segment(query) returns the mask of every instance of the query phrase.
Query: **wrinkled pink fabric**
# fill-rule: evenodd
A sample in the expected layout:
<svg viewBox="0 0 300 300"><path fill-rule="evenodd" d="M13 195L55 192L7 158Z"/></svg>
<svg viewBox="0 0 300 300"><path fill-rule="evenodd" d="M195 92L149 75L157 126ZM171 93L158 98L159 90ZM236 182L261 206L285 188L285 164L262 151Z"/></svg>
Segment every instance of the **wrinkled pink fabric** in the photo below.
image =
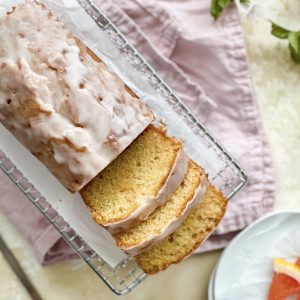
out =
<svg viewBox="0 0 300 300"><path fill-rule="evenodd" d="M243 167L250 178L246 188L230 201L226 216L217 230L202 246L200 250L205 251L222 248L243 228L265 213L272 209L274 201L274 181L269 150L259 113L250 77L249 69L239 16L235 6L231 5L219 21L214 22L209 13L210 0L95 0L99 6L148 60L193 112L215 135ZM9 218L31 243L40 262L46 264L76 256L56 231L21 193L1 173L0 178L1 189L0 206Z"/></svg>

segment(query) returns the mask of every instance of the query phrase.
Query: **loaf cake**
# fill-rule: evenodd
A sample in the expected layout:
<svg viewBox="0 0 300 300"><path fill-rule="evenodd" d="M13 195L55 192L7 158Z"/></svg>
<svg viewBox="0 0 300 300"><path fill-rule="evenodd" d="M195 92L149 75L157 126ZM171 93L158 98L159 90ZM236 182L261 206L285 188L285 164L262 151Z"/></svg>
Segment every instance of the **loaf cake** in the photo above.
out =
<svg viewBox="0 0 300 300"><path fill-rule="evenodd" d="M140 267L148 274L154 274L165 269L171 265L179 262L193 252L209 235L217 226L221 220L225 212L227 204L227 201L223 194L210 184L203 200L193 211L177 230L172 234L159 243L142 253L135 256L135 258Z"/></svg>
<svg viewBox="0 0 300 300"><path fill-rule="evenodd" d="M106 227L112 234L120 248L133 255L140 266L146 273L154 274L181 260L193 252L218 224L224 215L227 202L223 194L211 185L207 188L207 178L202 169L189 159L184 152L182 143L176 139L167 135L163 128L150 125L154 118L153 113L93 52L76 37L39 1L25 0L9 12L6 17L0 20L0 122L51 171L66 188L73 192L80 191L82 197L89 208L96 223Z"/></svg>
<svg viewBox="0 0 300 300"><path fill-rule="evenodd" d="M182 183L164 205L157 208L148 218L124 233L120 233L113 235L116 241L118 247L119 247L129 254L137 254L152 245L159 242L175 231L186 218L193 208L198 205L203 198L206 191L208 182L205 174L201 168L197 166L194 162L190 161L189 166Z"/></svg>
<svg viewBox="0 0 300 300"><path fill-rule="evenodd" d="M79 190L102 170L126 148L153 120L153 114L145 104L135 96L115 74L107 68L105 64L96 58L88 48L58 21L48 9L37 1L31 1L27 0L15 7L0 22L0 122L48 168L66 188L74 192Z"/></svg>
<svg viewBox="0 0 300 300"><path fill-rule="evenodd" d="M132 226L142 220L146 219L158 206L163 205L181 183L188 167L188 159L183 151L181 142L172 137L167 136L163 129L150 125L134 142L107 167L80 191L85 203L91 208L92 216L97 223L103 225L112 233L116 233L128 230Z"/></svg>

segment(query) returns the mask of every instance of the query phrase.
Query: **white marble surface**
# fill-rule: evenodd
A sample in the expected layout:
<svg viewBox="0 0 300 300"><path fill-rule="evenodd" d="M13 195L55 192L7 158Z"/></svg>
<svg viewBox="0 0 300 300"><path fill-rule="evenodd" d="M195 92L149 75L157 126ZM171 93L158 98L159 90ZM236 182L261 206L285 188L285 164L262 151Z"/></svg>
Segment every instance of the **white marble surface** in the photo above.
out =
<svg viewBox="0 0 300 300"><path fill-rule="evenodd" d="M293 63L290 59L286 41L278 40L270 35L270 23L261 19L252 18L243 22L253 78L264 123L270 141L274 162L276 181L276 210L288 208L300 209L300 161L299 157L300 141L300 98L300 66ZM117 299L85 264L80 261L67 262L44 268L39 265L34 257L30 247L8 222L4 216L0 214L0 233L8 244L44 299ZM209 278L220 252L194 256L175 267L171 267L165 272L149 278L130 294L122 299L139 299L143 300L162 299L176 299L203 300L207 299L207 286ZM264 5L259 12L283 25L300 29L300 2L296 0L252 0ZM0 255L0 300L21 299L29 299L28 295Z"/></svg>

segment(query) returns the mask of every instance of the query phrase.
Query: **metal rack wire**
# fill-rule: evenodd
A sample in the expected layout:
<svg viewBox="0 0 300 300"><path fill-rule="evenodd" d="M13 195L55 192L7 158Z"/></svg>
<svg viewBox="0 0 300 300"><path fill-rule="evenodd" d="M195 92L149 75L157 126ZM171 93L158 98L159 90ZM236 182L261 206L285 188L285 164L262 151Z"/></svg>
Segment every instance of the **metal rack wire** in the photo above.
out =
<svg viewBox="0 0 300 300"><path fill-rule="evenodd" d="M245 173L235 161L221 145L216 140L209 132L193 115L186 106L182 103L168 86L130 43L126 39L98 7L91 0L76 0L99 26L102 30L106 32L115 44L124 54L135 68L144 74L147 79L156 90L164 99L183 119L197 137L210 149L215 152L222 163L222 168L215 174L210 179L229 199L233 196L243 187L247 180ZM0 148L0 168L16 185L60 233L66 241L86 262L102 279L112 291L119 295L124 295L128 293L147 277L132 258L127 259L114 268L110 267L67 223L37 190L9 159L9 153L4 153Z"/></svg>

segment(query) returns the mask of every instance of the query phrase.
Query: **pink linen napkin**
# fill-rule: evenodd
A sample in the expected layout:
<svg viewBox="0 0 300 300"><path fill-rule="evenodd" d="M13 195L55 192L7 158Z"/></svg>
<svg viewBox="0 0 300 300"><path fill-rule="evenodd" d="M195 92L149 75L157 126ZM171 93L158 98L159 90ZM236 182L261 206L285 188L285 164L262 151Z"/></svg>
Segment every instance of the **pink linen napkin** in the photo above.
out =
<svg viewBox="0 0 300 300"><path fill-rule="evenodd" d="M251 81L248 63L239 16L235 6L231 5L219 21L214 22L209 13L210 0L95 0L99 6L147 59L190 108L193 112L216 136L243 167L250 179L246 188L230 201L226 216L217 230L201 247L199 251L205 251L222 248L242 229L259 217L272 209L274 201L274 180L269 148L260 117ZM0 207L21 232L31 243L40 262L46 264L76 256L56 231L4 175L0 172L0 184L1 188Z"/></svg>

